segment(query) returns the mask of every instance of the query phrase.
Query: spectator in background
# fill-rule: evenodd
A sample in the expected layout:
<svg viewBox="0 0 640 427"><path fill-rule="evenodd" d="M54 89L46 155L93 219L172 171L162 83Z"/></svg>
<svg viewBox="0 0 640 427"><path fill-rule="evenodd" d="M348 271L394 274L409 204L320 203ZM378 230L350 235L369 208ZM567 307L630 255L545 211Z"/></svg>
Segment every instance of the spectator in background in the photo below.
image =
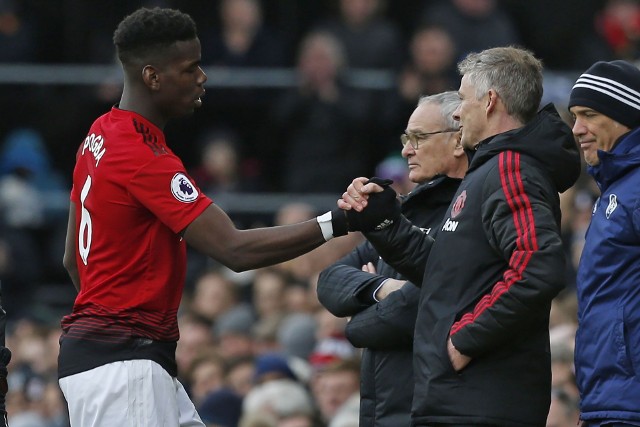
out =
<svg viewBox="0 0 640 427"><path fill-rule="evenodd" d="M336 2L338 10L335 16L319 23L316 29L333 35L345 49L345 67L348 72L352 72L351 76L358 76L354 72L360 70L373 70L387 73L376 79L381 80L385 77L393 79L402 67L406 57L403 38L395 22L389 20L386 13L387 0L340 0ZM387 111L391 90L372 89L355 85L354 89L366 99L367 106L366 117L366 127L360 130L360 137L367 142L367 167L370 169L382 159L389 150L389 132L395 138L396 117L392 115L393 111Z"/></svg>
<svg viewBox="0 0 640 427"><path fill-rule="evenodd" d="M230 390L242 397L246 396L253 386L254 385L255 371L255 360L253 356L241 356L237 357L226 357L228 370L227 369L226 383Z"/></svg>
<svg viewBox="0 0 640 427"><path fill-rule="evenodd" d="M277 339L282 352L289 357L295 357L307 361L315 348L316 342L316 337L317 323L313 315L308 313L291 313L284 317L277 331Z"/></svg>
<svg viewBox="0 0 640 427"><path fill-rule="evenodd" d="M285 311L285 304L284 295L288 282L287 276L278 270L270 268L256 270L252 286L252 303L259 319L264 319L272 316L281 317Z"/></svg>
<svg viewBox="0 0 640 427"><path fill-rule="evenodd" d="M220 0L219 5L219 25L210 29L205 29L201 35L202 45L202 61L205 65L221 67L278 67L284 64L284 52L283 45L276 35L264 24L261 4L259 0Z"/></svg>
<svg viewBox="0 0 640 427"><path fill-rule="evenodd" d="M519 32L519 36L524 46L535 52L549 71L573 71L577 69L585 69L598 60L605 60L614 59L612 52L606 41L598 32L593 18L603 7L605 0L539 0L533 1L511 0L501 0L500 3L509 14Z"/></svg>
<svg viewBox="0 0 640 427"><path fill-rule="evenodd" d="M577 274L578 320L575 353L576 376L581 398L580 408L585 427L609 425L632 426L640 424L640 408L637 403L640 392L640 374L637 369L640 358L640 296L638 292L640 248L640 149L640 70L628 61L617 60L609 62L598 61L586 70L577 80L571 92L568 107L575 120L573 130L588 165L588 172L595 180L602 194L593 207L591 221L586 234Z"/></svg>
<svg viewBox="0 0 640 427"><path fill-rule="evenodd" d="M243 398L228 388L220 388L208 394L198 408L198 411L201 416L203 421L207 427L237 427L242 414L242 402Z"/></svg>
<svg viewBox="0 0 640 427"><path fill-rule="evenodd" d="M307 280L303 280L291 279L285 291L285 300L286 310L290 313L312 313L317 305L317 298L315 294L311 289L310 281L314 280L315 274L313 277Z"/></svg>
<svg viewBox="0 0 640 427"><path fill-rule="evenodd" d="M284 315L283 313L279 312L258 319L252 329L253 345L253 351L256 356L267 353L278 352L280 348L277 337L278 330Z"/></svg>
<svg viewBox="0 0 640 427"><path fill-rule="evenodd" d="M322 306L315 313L317 327L315 333L316 344L312 352L309 356L309 361L314 371L319 372L327 366L338 361L356 358L359 355L357 349L346 339L345 330L347 323L347 319L337 317Z"/></svg>
<svg viewBox="0 0 640 427"><path fill-rule="evenodd" d="M596 17L596 27L603 36L611 48L614 54L617 58L632 61L640 59L640 5L637 0L608 0L604 8Z"/></svg>
<svg viewBox="0 0 640 427"><path fill-rule="evenodd" d="M344 47L346 55L346 62L348 67L358 69L374 69L394 71L399 68L403 60L401 36L397 27L384 16L382 0L338 0L339 13L337 17L329 19L318 26L318 30L329 32L337 38Z"/></svg>
<svg viewBox="0 0 640 427"><path fill-rule="evenodd" d="M196 281L194 290L189 307L190 311L196 315L205 319L213 325L222 316L240 303L240 299L238 293L237 285L228 278L219 270L209 270L202 273Z"/></svg>
<svg viewBox="0 0 640 427"><path fill-rule="evenodd" d="M319 277L317 290L319 299L335 316L352 316L346 328L346 336L354 346L363 348L361 378L360 425L384 427L406 426L411 424L411 405L413 394L413 337L420 293L419 287L407 281L382 260L369 241L365 242L339 261L322 271ZM402 208L405 215L428 235L435 236L468 165L467 155L460 144L457 123L452 116L460 103L459 95L453 91L421 98L409 120L403 138L402 156L406 158L404 169L410 180L419 185L403 199Z"/></svg>
<svg viewBox="0 0 640 427"><path fill-rule="evenodd" d="M26 318L22 318L12 323L8 330L7 345L12 351L13 355L9 369L8 381L10 388L7 397L7 409L10 426L37 427L68 427L68 420L65 402L56 381L58 339L60 335L58 327L54 325L48 325Z"/></svg>
<svg viewBox="0 0 640 427"><path fill-rule="evenodd" d="M288 66L284 43L279 34L271 29L264 19L262 2L258 0L221 0L210 6L217 8L218 15L214 25L208 25L202 32L200 36L202 44L202 63L207 67L215 67L234 77L234 68L244 68L256 71L267 68L276 68ZM236 135L238 142L237 147L239 166L248 168L247 174L261 184L259 189L272 188L270 163L264 159L272 155L264 144L264 131L269 126L268 114L273 99L278 95L271 87L261 88L259 84L224 87L208 87L208 101L203 111L217 126L231 128ZM239 177L242 182L244 169Z"/></svg>
<svg viewBox="0 0 640 427"><path fill-rule="evenodd" d="M178 320L180 328L181 336L176 348L176 360L178 375L182 379L188 374L193 362L198 356L201 351L206 348L214 348L215 343L211 331L211 325L209 320L188 312L181 314Z"/></svg>
<svg viewBox="0 0 640 427"><path fill-rule="evenodd" d="M260 172L253 161L243 159L242 146L235 131L227 130L213 130L205 133L201 140L200 164L191 172L192 177L201 185L203 191L213 194L221 194L229 192L235 193L240 192L257 192L263 189L257 178Z"/></svg>
<svg viewBox="0 0 640 427"><path fill-rule="evenodd" d="M272 138L275 158L283 161L273 170L279 172L281 181L280 190L297 193L324 193L341 191L352 178L368 170L370 166L365 129L368 105L362 94L347 86L342 77L346 59L343 46L336 38L328 33L314 32L307 35L301 43L297 62L298 86L288 91L273 104L272 121L278 133ZM320 159L332 159L325 162Z"/></svg>
<svg viewBox="0 0 640 427"><path fill-rule="evenodd" d="M427 5L421 17L421 23L442 25L451 34L455 48L455 61L462 59L469 53L476 52L489 48L519 44L520 40L512 18L503 11L497 0L442 0L432 5Z"/></svg>
<svg viewBox="0 0 640 427"><path fill-rule="evenodd" d="M332 421L340 411L343 406L353 397L358 395L360 379L360 365L358 359L344 359L335 361L329 363L317 372L312 380L311 391L317 405L322 420L325 424L330 425Z"/></svg>
<svg viewBox="0 0 640 427"><path fill-rule="evenodd" d="M219 351L227 359L252 356L254 353L254 345L253 330L256 320L252 307L247 304L242 303L230 310L219 318L214 327L214 335L217 341Z"/></svg>
<svg viewBox="0 0 640 427"><path fill-rule="evenodd" d="M404 130L405 121L413 112L420 97L458 89L460 78L456 70L456 51L454 41L448 29L438 24L421 25L412 35L409 47L409 57L398 76L398 82L395 90L386 97L383 103L384 112L382 116L390 124L388 141L395 141L398 134ZM387 154L396 153L398 149L389 142L384 149Z"/></svg>
<svg viewBox="0 0 640 427"><path fill-rule="evenodd" d="M445 27L438 25L429 25L418 28L411 37L409 60L401 74L399 88L401 97L408 104L414 105L421 96L439 93L458 88L460 79L455 69L456 61L456 47L451 34Z"/></svg>
<svg viewBox="0 0 640 427"><path fill-rule="evenodd" d="M13 0L0 0L0 63L8 63L13 62L22 63L35 62L37 58L38 48L37 28L34 23L24 3Z"/></svg>
<svg viewBox="0 0 640 427"><path fill-rule="evenodd" d="M299 415L307 415L311 416L315 414L314 403L310 394L304 386L295 380L288 378L279 378L264 382L253 388L245 397L243 403L243 413L240 425L245 425L246 420L250 418L263 419L273 418L277 426L280 420Z"/></svg>
<svg viewBox="0 0 640 427"><path fill-rule="evenodd" d="M186 375L189 393L197 409L202 404L204 400L209 394L225 387L226 369L226 361L215 349L204 347L197 355L192 362Z"/></svg>
<svg viewBox="0 0 640 427"><path fill-rule="evenodd" d="M386 14L387 0L340 0L336 2L338 10L334 17L324 20L316 27L318 31L324 31L336 37L344 47L346 59L345 64L350 76L358 76L355 72L361 70L371 70L387 73L368 81L374 83L387 78L391 81L401 69L406 57L403 38L396 23L390 20ZM389 131L394 138L397 132L388 129L394 127L396 118L386 111L391 91L358 86L354 81L354 87L367 101L366 126L360 132L363 139L367 141L367 160L369 170L382 159L389 150Z"/></svg>
<svg viewBox="0 0 640 427"><path fill-rule="evenodd" d="M59 251L52 249L64 244L56 231L64 228L64 220L66 204L58 205L54 202L63 194L64 183L60 174L53 169L45 141L39 132L31 128L18 128L11 131L6 137L0 151L0 241L4 242L7 260L4 267L0 267L0 280L4 280L3 287L3 300L10 308L9 317L19 316L28 313L33 303L37 288L62 272L59 266L59 258L54 258L54 254L59 255ZM25 268L27 260L30 267Z"/></svg>

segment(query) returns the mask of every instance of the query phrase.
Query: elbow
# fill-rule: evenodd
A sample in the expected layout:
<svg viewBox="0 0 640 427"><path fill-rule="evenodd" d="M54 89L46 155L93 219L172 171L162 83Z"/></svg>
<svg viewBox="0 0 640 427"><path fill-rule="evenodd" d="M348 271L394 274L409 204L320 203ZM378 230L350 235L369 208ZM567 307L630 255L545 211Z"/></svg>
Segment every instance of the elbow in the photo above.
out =
<svg viewBox="0 0 640 427"><path fill-rule="evenodd" d="M222 253L216 254L208 253L209 257L219 262L231 270L236 273L241 273L258 267L250 262L246 254L242 254L240 250L232 248L226 248Z"/></svg>
<svg viewBox="0 0 640 427"><path fill-rule="evenodd" d="M367 346L360 339L358 332L353 330L356 328L350 326L350 323L348 323L345 329L345 337L353 347L358 348L366 348Z"/></svg>
<svg viewBox="0 0 640 427"><path fill-rule="evenodd" d="M229 260L222 263L231 270L236 273L241 273L250 270L251 268L241 263L235 262Z"/></svg>

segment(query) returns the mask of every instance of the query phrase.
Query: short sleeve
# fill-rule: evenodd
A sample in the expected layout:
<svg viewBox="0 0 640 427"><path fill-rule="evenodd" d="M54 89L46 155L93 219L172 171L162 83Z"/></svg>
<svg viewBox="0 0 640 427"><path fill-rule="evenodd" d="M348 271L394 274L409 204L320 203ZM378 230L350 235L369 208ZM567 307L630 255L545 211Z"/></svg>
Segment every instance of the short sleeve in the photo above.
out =
<svg viewBox="0 0 640 427"><path fill-rule="evenodd" d="M202 193L193 180L188 176L182 163L178 158L172 155L162 155L156 157L137 171L132 178L127 188L130 194L175 233L181 232L211 204L212 200Z"/></svg>

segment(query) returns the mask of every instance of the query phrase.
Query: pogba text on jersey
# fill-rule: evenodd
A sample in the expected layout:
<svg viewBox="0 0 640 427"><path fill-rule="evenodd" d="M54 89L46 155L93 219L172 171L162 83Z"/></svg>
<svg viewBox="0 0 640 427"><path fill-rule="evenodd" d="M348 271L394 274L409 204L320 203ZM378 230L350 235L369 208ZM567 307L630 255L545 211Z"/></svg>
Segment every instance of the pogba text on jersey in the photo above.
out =
<svg viewBox="0 0 640 427"><path fill-rule="evenodd" d="M82 150L82 155L84 155L87 149L93 154L95 161L97 167L101 158L102 158L106 151L106 147L103 147L104 141L102 135L97 135L92 133L85 138Z"/></svg>

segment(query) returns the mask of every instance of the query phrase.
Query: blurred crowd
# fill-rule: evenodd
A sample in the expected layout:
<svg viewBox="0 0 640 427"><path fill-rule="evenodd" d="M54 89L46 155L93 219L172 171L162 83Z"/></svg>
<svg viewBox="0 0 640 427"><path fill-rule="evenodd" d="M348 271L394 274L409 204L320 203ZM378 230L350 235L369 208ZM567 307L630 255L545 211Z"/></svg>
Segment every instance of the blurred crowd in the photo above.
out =
<svg viewBox="0 0 640 427"><path fill-rule="evenodd" d="M283 87L250 86L238 88L208 86L203 106L195 115L167 126L167 139L201 188L213 197L225 193L293 193L292 201L267 217L229 213L243 227L290 223L314 217L317 213L302 197L314 193L341 194L353 177L374 175L394 179L402 193L411 190L398 138L419 97L459 87L456 63L468 53L490 47L516 44L529 48L542 59L548 71L565 73L571 78L554 80L545 85L545 100L554 102L570 122L565 105L574 75L597 60L625 59L635 62L640 58L640 2L636 0L577 0L524 2L516 0L418 0L395 2L380 0L276 0L170 1L0 0L0 64L110 64L115 60L111 37L117 21L140 6L169 6L191 13L200 31L203 67L294 69L296 83ZM271 268L237 274L196 253L190 253L186 291L179 317L181 334L177 354L180 377L206 422L220 426L338 427L358 425L359 353L343 336L347 319L334 318L317 301L315 287L316 274L360 243L360 235L335 240L305 256ZM8 345L15 355L9 369L8 411L12 427L66 427L66 406L57 385L56 370L60 318L70 310L75 291L62 267L70 177L76 149L93 119L118 101L120 86L117 76L105 75L103 85L72 85L4 84L0 89L0 275L3 303L9 315ZM550 327L554 390L550 415L558 426L576 426L578 397L573 378L573 336L576 328L575 273L597 189L586 176L563 195L563 238L570 263L566 272L566 290L554 300ZM346 77L353 70L383 71L393 78L391 85L361 87Z"/></svg>

